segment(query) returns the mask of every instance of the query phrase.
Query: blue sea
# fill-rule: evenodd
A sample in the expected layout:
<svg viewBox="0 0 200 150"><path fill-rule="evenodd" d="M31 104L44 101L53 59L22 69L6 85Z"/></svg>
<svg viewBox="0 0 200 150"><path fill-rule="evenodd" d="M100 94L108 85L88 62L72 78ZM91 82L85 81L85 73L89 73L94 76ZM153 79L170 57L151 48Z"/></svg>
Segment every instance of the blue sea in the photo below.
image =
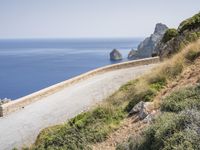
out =
<svg viewBox="0 0 200 150"><path fill-rule="evenodd" d="M127 61L127 57L128 53L132 48L136 48L139 43L142 39L138 38L124 38L122 39L55 39L15 40L0 40L0 99L6 98L15 99L27 95L44 88L65 80L71 78L80 74L99 67L119 62L110 61L109 56L110 51L115 48L120 50L124 58L122 61Z"/></svg>

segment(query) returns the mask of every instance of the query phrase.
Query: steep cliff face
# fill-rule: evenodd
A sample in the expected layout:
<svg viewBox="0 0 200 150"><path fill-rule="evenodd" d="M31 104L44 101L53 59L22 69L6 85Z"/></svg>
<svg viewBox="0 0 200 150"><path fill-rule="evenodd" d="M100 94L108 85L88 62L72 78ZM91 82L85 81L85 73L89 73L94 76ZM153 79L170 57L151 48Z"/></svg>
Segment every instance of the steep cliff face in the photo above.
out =
<svg viewBox="0 0 200 150"><path fill-rule="evenodd" d="M158 43L155 49L155 51L161 58L168 57L177 52L184 47L190 43L200 38L200 12L192 17L185 20L180 24L177 30L173 29L168 29L164 35L162 40Z"/></svg>
<svg viewBox="0 0 200 150"><path fill-rule="evenodd" d="M151 36L146 38L146 39L139 44L137 52L131 57L128 58L131 59L140 58L151 57L154 52L154 50L156 46L160 41L162 38L164 34L168 28L167 26L161 23L157 23L153 34L151 34Z"/></svg>

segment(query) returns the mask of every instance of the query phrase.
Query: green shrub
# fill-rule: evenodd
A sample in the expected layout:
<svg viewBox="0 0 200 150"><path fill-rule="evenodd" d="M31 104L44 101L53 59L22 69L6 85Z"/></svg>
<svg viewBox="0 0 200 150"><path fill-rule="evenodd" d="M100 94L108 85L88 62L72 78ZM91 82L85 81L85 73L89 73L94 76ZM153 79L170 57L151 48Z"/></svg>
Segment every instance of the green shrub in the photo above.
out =
<svg viewBox="0 0 200 150"><path fill-rule="evenodd" d="M164 146L163 150L173 150L177 149L184 150L198 150L200 147L200 146L199 142L200 138L198 134L195 130L190 129L182 131L175 133L173 133L175 134L164 142Z"/></svg>
<svg viewBox="0 0 200 150"><path fill-rule="evenodd" d="M194 86L196 87L191 87L179 90L173 93L169 96L165 98L162 107L162 114L154 120L153 124L145 131L143 138L138 138L136 137L124 143L118 145L118 149L121 150L127 150L125 149L134 150L180 150L199 150L200 148L200 131L199 133L200 125L200 86Z"/></svg>
<svg viewBox="0 0 200 150"><path fill-rule="evenodd" d="M161 105L161 110L164 111L175 112L179 112L186 109L190 109L194 107L194 106L198 109L200 109L200 86L196 86L198 87L192 87L180 90L173 93L169 96L164 99L162 104Z"/></svg>
<svg viewBox="0 0 200 150"><path fill-rule="evenodd" d="M172 28L173 29L168 29L165 33L162 39L162 42L165 43L169 41L173 38L177 36L178 34L177 30Z"/></svg>
<svg viewBox="0 0 200 150"><path fill-rule="evenodd" d="M185 56L186 59L192 62L197 58L200 56L200 49L199 51L197 50L191 50L187 52Z"/></svg>
<svg viewBox="0 0 200 150"><path fill-rule="evenodd" d="M199 38L197 34L195 33L197 32L190 32L186 34L185 38L189 43L195 41Z"/></svg>
<svg viewBox="0 0 200 150"><path fill-rule="evenodd" d="M200 134L198 131L198 127L200 126L199 121L200 123L200 116L199 118L200 113L197 111L191 110L187 111L187 110L182 113L177 114L175 113L164 113L159 117L155 120L154 124L149 127L144 133L144 139L141 139L141 141L131 141L133 142L128 141L128 146L125 144L121 145L121 149L123 150L123 145L125 145L130 148L130 150L174 150L180 149L182 150L183 146L186 150L188 149L199 150L200 146L199 139L200 141Z"/></svg>
<svg viewBox="0 0 200 150"><path fill-rule="evenodd" d="M173 113L165 113L155 120L154 124L149 127L144 133L144 137L139 140L132 140L132 142L130 141L127 142L130 149L131 150L159 150L163 148L164 148L165 141L172 136L173 136L174 133L182 129L182 124L183 126L185 117L180 117ZM123 145L125 145L124 143ZM122 148L122 145L121 146Z"/></svg>
<svg viewBox="0 0 200 150"><path fill-rule="evenodd" d="M200 37L200 32L196 32L196 33L198 37L199 39Z"/></svg>
<svg viewBox="0 0 200 150"><path fill-rule="evenodd" d="M178 29L179 33L181 33L185 31L186 30L192 30L199 27L200 25L200 13L197 14L190 18L184 21L179 25Z"/></svg>
<svg viewBox="0 0 200 150"><path fill-rule="evenodd" d="M157 74L153 76L149 78L148 77L148 82L151 88L157 90L155 91L160 91L167 83L167 81L166 76L158 74Z"/></svg>

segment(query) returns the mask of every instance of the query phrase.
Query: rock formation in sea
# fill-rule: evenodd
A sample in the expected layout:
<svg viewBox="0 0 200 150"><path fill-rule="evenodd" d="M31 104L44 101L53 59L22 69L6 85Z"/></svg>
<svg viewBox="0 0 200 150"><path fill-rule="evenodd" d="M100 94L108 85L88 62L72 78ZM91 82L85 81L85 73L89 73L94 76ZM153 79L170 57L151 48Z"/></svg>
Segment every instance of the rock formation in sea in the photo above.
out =
<svg viewBox="0 0 200 150"><path fill-rule="evenodd" d="M117 49L113 49L111 53L110 51L110 60L117 61L118 60L122 60L122 55Z"/></svg>
<svg viewBox="0 0 200 150"><path fill-rule="evenodd" d="M133 55L136 55L137 51L133 49L129 52L128 57L128 59L130 59L135 56Z"/></svg>
<svg viewBox="0 0 200 150"><path fill-rule="evenodd" d="M131 55L133 56L128 58L130 59L134 59L150 57L156 52L154 50L156 46L160 41L162 38L164 34L168 28L165 24L159 23L158 24L157 23L153 34L151 34L151 36L146 38L146 39L139 44L137 50L134 55Z"/></svg>

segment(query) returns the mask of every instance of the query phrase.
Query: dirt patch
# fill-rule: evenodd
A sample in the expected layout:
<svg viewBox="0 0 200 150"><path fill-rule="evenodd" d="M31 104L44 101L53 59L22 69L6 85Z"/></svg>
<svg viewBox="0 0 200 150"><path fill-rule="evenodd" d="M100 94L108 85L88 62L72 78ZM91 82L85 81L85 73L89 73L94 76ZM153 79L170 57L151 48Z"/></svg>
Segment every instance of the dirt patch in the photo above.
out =
<svg viewBox="0 0 200 150"><path fill-rule="evenodd" d="M115 150L117 144L122 142L128 140L128 139L131 135L138 134L149 124L142 122L144 121L139 121L137 116L133 116L133 117L126 118L123 122L120 128L111 134L106 141L93 145L92 148L94 150L103 150L101 149L108 150Z"/></svg>

